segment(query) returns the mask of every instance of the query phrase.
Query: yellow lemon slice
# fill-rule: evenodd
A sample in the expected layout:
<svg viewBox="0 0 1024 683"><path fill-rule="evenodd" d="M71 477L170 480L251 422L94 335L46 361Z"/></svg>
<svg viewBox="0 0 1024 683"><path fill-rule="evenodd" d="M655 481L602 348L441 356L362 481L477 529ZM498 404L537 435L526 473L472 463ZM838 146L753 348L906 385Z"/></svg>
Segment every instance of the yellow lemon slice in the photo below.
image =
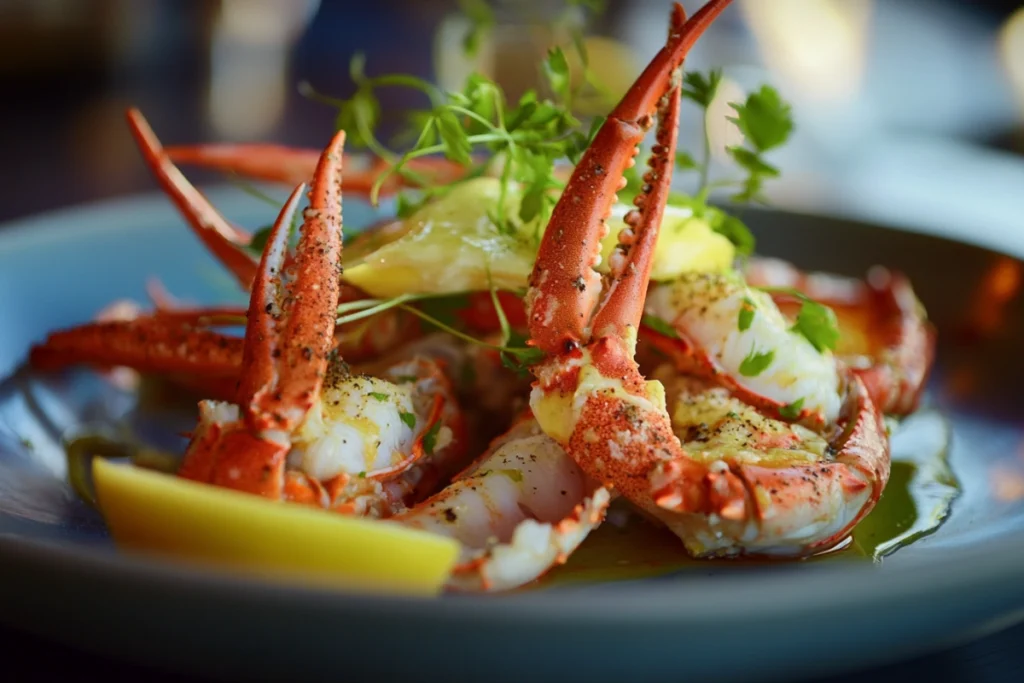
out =
<svg viewBox="0 0 1024 683"><path fill-rule="evenodd" d="M93 475L99 506L117 546L138 553L200 562L211 567L240 571L251 576L368 592L428 596L440 593L461 549L455 540L410 529L389 522L350 517L287 503L280 503L131 466L118 465L97 457L93 462Z"/></svg>

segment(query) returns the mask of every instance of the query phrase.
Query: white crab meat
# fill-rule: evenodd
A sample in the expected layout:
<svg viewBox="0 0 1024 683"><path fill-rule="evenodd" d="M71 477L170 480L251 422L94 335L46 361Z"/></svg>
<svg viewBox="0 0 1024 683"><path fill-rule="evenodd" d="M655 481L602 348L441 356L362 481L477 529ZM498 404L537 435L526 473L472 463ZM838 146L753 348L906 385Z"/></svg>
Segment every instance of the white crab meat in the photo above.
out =
<svg viewBox="0 0 1024 683"><path fill-rule="evenodd" d="M405 525L455 538L463 545L462 557L452 579L453 587L465 589L501 590L520 586L533 580L567 557L602 520L609 500L608 491L593 484L558 444L541 432L533 419L521 423L493 443L488 453L442 492L415 508L392 519Z"/></svg>
<svg viewBox="0 0 1024 683"><path fill-rule="evenodd" d="M831 351L820 352L788 322L768 295L745 284L738 276L702 273L684 275L669 283L653 286L647 295L646 312L671 324L681 336L702 351L737 383L752 392L785 405L799 406L819 415L829 424L837 418L841 407L840 380L837 365Z"/></svg>
<svg viewBox="0 0 1024 683"><path fill-rule="evenodd" d="M365 477L397 466L409 457L416 439L428 418L429 405L415 400L416 383L412 381L397 383L366 375L350 375L330 372L324 385L318 407L312 409L295 437L289 460L309 476L325 481L342 474ZM451 431L445 426L437 434L437 445L442 448L451 438Z"/></svg>
<svg viewBox="0 0 1024 683"><path fill-rule="evenodd" d="M711 472L732 471L743 479L747 490L747 513L738 519L728 519L716 514L684 514L665 520L694 556L724 556L748 553L779 556L802 556L816 542L829 538L848 526L868 503L873 490L863 470L838 463L825 437L800 425L768 418L723 389L700 379L675 375L669 366L654 372L666 385L673 428L687 457L705 464ZM848 487L843 481L862 483L862 487Z"/></svg>

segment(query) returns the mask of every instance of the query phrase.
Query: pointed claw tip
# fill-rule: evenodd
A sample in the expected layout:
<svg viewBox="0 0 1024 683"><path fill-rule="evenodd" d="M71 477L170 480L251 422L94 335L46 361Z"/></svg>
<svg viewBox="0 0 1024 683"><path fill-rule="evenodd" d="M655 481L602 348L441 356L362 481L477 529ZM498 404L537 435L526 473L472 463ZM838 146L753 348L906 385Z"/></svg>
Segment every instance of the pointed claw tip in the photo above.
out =
<svg viewBox="0 0 1024 683"><path fill-rule="evenodd" d="M684 7L678 2L674 2L671 17L671 23L670 27L673 32L678 31L685 24L686 18L686 13Z"/></svg>

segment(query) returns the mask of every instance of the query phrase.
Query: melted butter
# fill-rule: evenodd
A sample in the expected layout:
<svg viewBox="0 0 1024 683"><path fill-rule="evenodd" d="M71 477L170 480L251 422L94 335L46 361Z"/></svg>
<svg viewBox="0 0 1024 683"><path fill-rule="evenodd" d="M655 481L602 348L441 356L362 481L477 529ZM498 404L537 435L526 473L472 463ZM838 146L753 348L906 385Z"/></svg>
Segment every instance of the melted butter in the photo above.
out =
<svg viewBox="0 0 1024 683"><path fill-rule="evenodd" d="M962 487L948 461L950 426L940 413L924 410L907 419L895 429L892 439L892 468L889 482L874 509L857 527L849 540L840 548L799 562L881 561L886 556L937 531L949 515ZM784 564L788 561L750 559L732 560L693 560L686 554L680 541L666 529L652 523L615 502L609 520L592 533L564 565L554 568L544 578L520 590L533 590L561 585L642 579L683 572L704 572L727 568L737 571ZM180 459L170 453L133 446L95 434L88 434L66 442L69 477L74 489L88 502L92 502L91 457L130 458L136 465L171 473L175 472ZM148 410L164 410L182 400L194 406L188 393L156 381L145 394ZM610 519L616 515L624 519L618 525Z"/></svg>
<svg viewBox="0 0 1024 683"><path fill-rule="evenodd" d="M950 514L954 500L960 495L961 486L950 465L948 458L951 430L948 421L937 412L923 411L905 420L892 437L892 467L889 481L876 507L855 529L851 550L877 561L903 547L936 531Z"/></svg>
<svg viewBox="0 0 1024 683"><path fill-rule="evenodd" d="M961 486L948 462L950 430L947 420L936 412L923 411L904 421L892 438L892 475L874 510L855 529L851 538L841 548L797 562L881 561L884 557L936 531L948 517ZM689 571L699 572L727 568L735 570L779 565L789 561L754 559L728 559L694 560L686 554L680 541L668 530L626 510L618 501L609 513L610 518L589 536L567 562L524 590L553 587L560 585L641 579ZM614 517L626 517L624 522L615 523Z"/></svg>
<svg viewBox="0 0 1024 683"><path fill-rule="evenodd" d="M664 387L659 380L648 380L645 384L645 396L641 397L626 391L620 379L604 376L589 360L587 355L581 364L577 388L573 394L543 393L536 389L531 397L531 407L538 422L545 433L561 443L568 442L578 418L578 413L588 396L601 393L607 396L617 397L625 405L636 406L640 415L666 411L666 396Z"/></svg>
<svg viewBox="0 0 1024 683"><path fill-rule="evenodd" d="M85 434L69 440L64 444L67 461L68 482L77 495L85 502L95 507L96 498L92 474L92 458L127 459L135 466L171 474L177 471L180 461L174 455L150 448L131 445L125 440L119 440L96 434Z"/></svg>

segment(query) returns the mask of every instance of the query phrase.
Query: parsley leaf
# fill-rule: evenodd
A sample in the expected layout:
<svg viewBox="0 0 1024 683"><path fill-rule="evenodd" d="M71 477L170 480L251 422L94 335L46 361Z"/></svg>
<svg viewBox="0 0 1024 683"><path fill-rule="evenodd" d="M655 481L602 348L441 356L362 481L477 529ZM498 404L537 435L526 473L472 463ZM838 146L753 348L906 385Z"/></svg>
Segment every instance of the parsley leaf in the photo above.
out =
<svg viewBox="0 0 1024 683"><path fill-rule="evenodd" d="M793 129L793 123L790 104L784 102L776 90L770 86L764 85L757 91L749 95L744 103L731 105L738 116L729 119L737 125L746 138L758 152L764 152L782 145L788 138Z"/></svg>
<svg viewBox="0 0 1024 683"><path fill-rule="evenodd" d="M739 331L745 331L749 329L754 319L756 309L754 303L749 297L745 297L741 308L738 315L738 327Z"/></svg>
<svg viewBox="0 0 1024 683"><path fill-rule="evenodd" d="M792 329L803 335L819 352L823 352L827 349L835 349L840 337L836 315L831 308L823 304L808 299L804 299Z"/></svg>
<svg viewBox="0 0 1024 683"><path fill-rule="evenodd" d="M476 55L483 37L495 24L494 13L484 0L459 0L459 5L463 13L469 21L470 25L463 39L463 48L466 55L472 57Z"/></svg>
<svg viewBox="0 0 1024 683"><path fill-rule="evenodd" d="M437 419L434 423L424 435L422 441L423 449L426 455L433 455L436 446L438 434L441 426L441 421Z"/></svg>
<svg viewBox="0 0 1024 683"><path fill-rule="evenodd" d="M762 291L788 294L801 301L801 307L791 330L800 334L808 340L816 350L823 353L827 349L834 350L841 336L837 318L834 311L829 307L812 299L799 290L782 287L761 287Z"/></svg>
<svg viewBox="0 0 1024 683"><path fill-rule="evenodd" d="M517 331L512 331L505 346L500 352L500 356L503 367L512 370L522 377L528 376L530 367L544 360L545 354L540 348L526 346L527 339Z"/></svg>
<svg viewBox="0 0 1024 683"><path fill-rule="evenodd" d="M774 351L770 350L766 352L755 352L753 347L749 354L745 357L740 366L739 371L743 376L751 377L760 375L772 362L774 358Z"/></svg>
<svg viewBox="0 0 1024 683"><path fill-rule="evenodd" d="M560 47L555 47L549 51L547 59L542 64L543 71L554 93L560 98L562 102L568 104L571 100L571 87L568 60Z"/></svg>
<svg viewBox="0 0 1024 683"><path fill-rule="evenodd" d="M687 72L683 78L682 97L689 99L705 109L709 107L716 94L722 78L722 70L712 70L706 77L698 72Z"/></svg>
<svg viewBox="0 0 1024 683"><path fill-rule="evenodd" d="M692 170L700 168L700 166L692 155L684 151L680 151L676 153L675 160L675 167L680 170Z"/></svg>
<svg viewBox="0 0 1024 683"><path fill-rule="evenodd" d="M754 252L756 241L749 229L741 220L736 217L720 212L721 219L711 223L712 229L726 237L734 244L737 253L741 256L748 256Z"/></svg>
<svg viewBox="0 0 1024 683"><path fill-rule="evenodd" d="M399 417L404 424L411 429L414 429L416 424L416 416L412 413L403 411L399 413Z"/></svg>
<svg viewBox="0 0 1024 683"><path fill-rule="evenodd" d="M472 149L467 133L463 128L455 114L448 110L443 110L437 113L435 121L442 143L445 156L451 160L464 165L469 165L471 161L470 156Z"/></svg>
<svg viewBox="0 0 1024 683"><path fill-rule="evenodd" d="M793 402L780 407L779 414L785 419L790 420L794 420L798 419L802 411L805 400L803 397Z"/></svg>
<svg viewBox="0 0 1024 683"><path fill-rule="evenodd" d="M383 402L389 400L389 395L385 392L369 392L369 396L379 401Z"/></svg>
<svg viewBox="0 0 1024 683"><path fill-rule="evenodd" d="M661 318L648 314L644 314L641 320L641 324L646 326L661 335L674 339L680 338L672 324Z"/></svg>

